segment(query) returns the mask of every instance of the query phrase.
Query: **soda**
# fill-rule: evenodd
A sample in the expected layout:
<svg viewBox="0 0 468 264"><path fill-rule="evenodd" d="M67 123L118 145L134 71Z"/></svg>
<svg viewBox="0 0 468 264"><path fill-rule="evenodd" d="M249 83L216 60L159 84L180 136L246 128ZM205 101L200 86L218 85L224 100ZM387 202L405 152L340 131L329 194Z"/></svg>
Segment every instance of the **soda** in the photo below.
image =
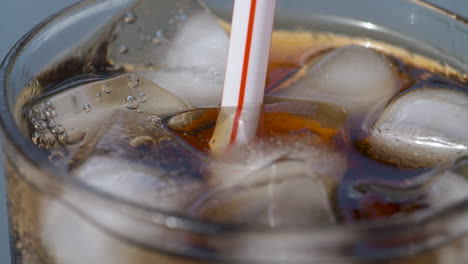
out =
<svg viewBox="0 0 468 264"><path fill-rule="evenodd" d="M69 77L65 82L54 83L56 70L38 76L39 83L52 83L51 87L22 107L23 131L47 159L53 172L62 173L87 188L112 199L150 211L157 210L174 216L162 219L154 215L150 222L163 223L168 229L148 229L143 217L124 206L103 210L106 204L94 203L93 197L82 197L81 205L73 210L55 197L74 197L75 193L65 188L57 188L51 197L42 195L23 181L13 164L7 162L11 219L18 263L64 264L87 263L215 263L225 255L240 263L262 262L263 250L277 247L283 250L287 261L294 261L294 242L289 250L272 242L254 240L227 232L228 242L217 243L196 234L181 234L176 228L184 228L184 219L227 226L279 230L291 228L324 228L346 226L359 222L375 224L399 221L436 213L465 199L466 168L468 111L467 80L458 71L431 59L376 40L320 32L275 30L273 37L265 99L256 139L249 145L234 147L221 156L212 156L209 144L218 117L228 26L202 9L189 17L179 10L170 25L178 24L176 31L159 31L144 40L162 48L153 53L146 45L142 49L149 57L138 60L140 47L122 43L129 40L126 24L133 31L138 24L139 14L126 13L116 30L108 50L108 56L96 73ZM427 253L423 250L396 260L386 258L385 248L397 248L406 241L416 244L430 241L427 237L410 236L381 244L365 241L357 242L351 256L365 260L369 255L390 263L438 263L453 256L464 258L453 248L465 248L465 242ZM335 256L330 263L351 263L347 256ZM165 254L187 254L194 258L189 260ZM321 262L312 254L305 259ZM155 240L162 240L154 248L150 245ZM281 237L287 243L289 236Z"/></svg>

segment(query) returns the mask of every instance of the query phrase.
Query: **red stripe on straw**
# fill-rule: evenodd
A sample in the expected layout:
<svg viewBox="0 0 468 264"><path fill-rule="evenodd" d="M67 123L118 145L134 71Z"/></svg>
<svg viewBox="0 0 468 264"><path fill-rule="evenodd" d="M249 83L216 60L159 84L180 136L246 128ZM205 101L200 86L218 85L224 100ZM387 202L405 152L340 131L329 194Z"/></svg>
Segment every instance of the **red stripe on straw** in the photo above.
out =
<svg viewBox="0 0 468 264"><path fill-rule="evenodd" d="M251 0L251 4L246 42L244 55L243 66L241 81L239 95L238 105L236 111L235 117L230 140L230 144L232 144L236 141L239 125L241 114L243 109L244 99L248 73L251 48L253 32L255 17L256 7L257 3L256 0Z"/></svg>

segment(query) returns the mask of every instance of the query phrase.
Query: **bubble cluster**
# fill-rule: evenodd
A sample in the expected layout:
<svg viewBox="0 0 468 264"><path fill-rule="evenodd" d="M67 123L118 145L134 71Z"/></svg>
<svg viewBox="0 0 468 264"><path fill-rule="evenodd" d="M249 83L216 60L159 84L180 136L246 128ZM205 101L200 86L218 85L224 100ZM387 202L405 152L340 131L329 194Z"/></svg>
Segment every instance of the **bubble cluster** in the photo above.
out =
<svg viewBox="0 0 468 264"><path fill-rule="evenodd" d="M58 114L56 108L52 102L47 101L45 102L39 103L32 108L29 112L29 120L34 128L36 130L31 134L31 139L34 144L40 148L52 150L49 156L50 161L63 158L65 154L60 151L59 143L69 145L81 142L85 136L85 132L80 129L66 129L64 125L59 123L57 119ZM85 104L82 109L86 112L91 110L91 106L89 104Z"/></svg>
<svg viewBox="0 0 468 264"><path fill-rule="evenodd" d="M52 102L48 101L41 103L37 104L29 113L30 122L36 131L32 134L31 138L34 144L42 148L51 149L55 145L56 141L55 134L59 134L64 133L65 129L63 125L57 123L56 120L57 114L56 109Z"/></svg>

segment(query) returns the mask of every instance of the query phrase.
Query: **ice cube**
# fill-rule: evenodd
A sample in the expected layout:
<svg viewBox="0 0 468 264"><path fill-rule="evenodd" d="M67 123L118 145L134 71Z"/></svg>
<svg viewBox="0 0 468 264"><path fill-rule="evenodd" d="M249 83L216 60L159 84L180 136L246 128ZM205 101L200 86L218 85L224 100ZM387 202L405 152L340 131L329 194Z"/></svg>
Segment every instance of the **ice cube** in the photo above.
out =
<svg viewBox="0 0 468 264"><path fill-rule="evenodd" d="M227 53L229 42L229 38L228 34L218 23L216 18L209 11L205 10L197 13L187 19L177 32L170 44L170 47L160 62L171 68L192 68L208 70L213 69L218 70L219 74L224 76L224 70L226 65Z"/></svg>
<svg viewBox="0 0 468 264"><path fill-rule="evenodd" d="M123 75L112 79L94 82L60 92L36 103L29 111L29 120L35 128L35 132L32 136L38 145L48 148L52 147L57 148L59 143L64 147L64 153L81 151L82 146L87 146L93 143L101 127L111 125L110 121L116 112L133 112L140 119L147 116L157 115L161 118L169 114L187 109L191 107L188 103L155 84L137 75Z"/></svg>
<svg viewBox="0 0 468 264"><path fill-rule="evenodd" d="M224 69L208 68L180 68L170 68L152 72L142 72L141 74L147 78L152 80L162 87L172 92L181 98L189 102L196 107L205 107L220 106L221 101L224 77Z"/></svg>
<svg viewBox="0 0 468 264"><path fill-rule="evenodd" d="M340 179L347 167L345 154L334 147L333 143L324 141L315 135L302 135L300 139L295 139L293 142L286 140L286 137L277 137L270 140L260 141L249 145L236 147L232 149L224 155L216 158L212 163L212 184L224 187L231 187L237 185L254 184L262 182L269 179L268 174L256 173L260 170L268 167L278 161L286 160L299 161L309 170L309 174L319 175L334 180ZM288 178L287 173L280 175Z"/></svg>
<svg viewBox="0 0 468 264"><path fill-rule="evenodd" d="M257 142L250 145L231 149L226 155L216 158L211 167L212 171L210 183L215 189L196 204L192 210L198 216L209 219L268 225L272 226L302 224L329 224L333 222L333 215L330 208L330 199L337 181L342 175L346 168L346 159L343 153L326 144L311 145L310 140L314 139L323 144L317 135L309 135L293 143L283 141L277 137L272 141Z"/></svg>
<svg viewBox="0 0 468 264"><path fill-rule="evenodd" d="M157 2L151 1L143 1L133 10L135 19L132 23L121 22L114 31L115 39L111 40L109 55L111 62L116 65L120 65L130 71L137 72L196 106L216 106L220 104L229 42L229 35L219 24L216 17L202 4L198 1L170 1L166 0ZM146 10L154 10L155 14ZM128 47L123 52L122 47Z"/></svg>
<svg viewBox="0 0 468 264"><path fill-rule="evenodd" d="M102 231L66 206L52 199L45 199L41 202L40 219L40 230L41 242L49 257L53 259L55 263L81 264L81 263L96 264L122 264L133 263L138 256L144 252L128 246L124 243ZM79 248L79 254L76 252Z"/></svg>
<svg viewBox="0 0 468 264"><path fill-rule="evenodd" d="M93 156L87 160L78 168L73 173L73 175L87 184L99 190L132 202L175 212L183 212L187 204L200 194L202 188L202 183L185 179L177 179L177 175L170 175L174 172L167 171L161 168L151 168L120 159L116 159L100 156Z"/></svg>
<svg viewBox="0 0 468 264"><path fill-rule="evenodd" d="M441 162L448 162L463 154L468 152L468 136L466 132L468 128L468 96L466 92L444 88L425 88L407 92L394 100L381 115L372 127L369 142L369 153L379 159L394 163L403 167L429 167Z"/></svg>
<svg viewBox="0 0 468 264"><path fill-rule="evenodd" d="M171 264L181 263L179 259L149 250L136 243L128 241L116 235L115 228L127 234L129 239L142 238L146 235L162 241L170 241L176 243L186 243L154 226L151 230L148 226L143 226L138 222L131 221L121 216L121 212L107 208L102 208L102 204L95 205L95 201L83 199L80 203L83 208L79 213L67 205L57 200L47 197L40 200L38 235L40 239L41 251L53 263L82 264L131 264L135 263L144 264L164 263ZM100 226L96 224L96 215L100 222ZM111 232L108 231L111 226Z"/></svg>
<svg viewBox="0 0 468 264"><path fill-rule="evenodd" d="M207 69L211 67L224 67L225 63L222 58L227 56L228 35L217 22L217 18L211 13L201 1L195 0L164 0L156 1L147 0L140 2L122 18L119 24L115 27L109 46L109 58L114 65L120 65L129 70L145 70L158 69L162 67L174 68L181 67L199 67ZM129 16L134 19L127 19Z"/></svg>
<svg viewBox="0 0 468 264"><path fill-rule="evenodd" d="M188 19L175 35L171 42L166 54L158 62L164 68L158 71L146 72L141 74L152 80L159 85L167 89L196 106L202 107L219 105L221 101L223 81L227 57L227 50L229 41L227 32L219 25L214 17L209 12L205 11L194 15Z"/></svg>
<svg viewBox="0 0 468 264"><path fill-rule="evenodd" d="M332 180L310 171L304 163L299 161L281 161L274 163L263 169L254 172L246 179L228 188L224 186L213 193L208 194L205 198L207 202L203 203L199 208L195 208L196 213L202 217L212 220L231 222L267 225L272 227L294 225L332 224L334 219L330 204L330 198L334 184ZM225 174L223 179L232 176L229 174Z"/></svg>
<svg viewBox="0 0 468 264"><path fill-rule="evenodd" d="M385 103L389 99L398 91L399 87L396 77L388 60L371 49L355 46L346 46L335 50L320 57L310 65L306 71L300 71L296 81L290 86L278 91L273 95L281 97L317 100L321 100L338 104L342 106L349 111L351 115L361 114L377 105Z"/></svg>
<svg viewBox="0 0 468 264"><path fill-rule="evenodd" d="M156 208L180 212L184 210L186 204L199 194L203 188L202 178L204 171L204 162L197 156L174 141L168 133L162 128L161 124L140 116L136 113L118 112L110 119L111 125L101 128L93 143L79 153L74 154L80 157L74 159L71 174L83 182L101 191L106 192L123 199Z"/></svg>

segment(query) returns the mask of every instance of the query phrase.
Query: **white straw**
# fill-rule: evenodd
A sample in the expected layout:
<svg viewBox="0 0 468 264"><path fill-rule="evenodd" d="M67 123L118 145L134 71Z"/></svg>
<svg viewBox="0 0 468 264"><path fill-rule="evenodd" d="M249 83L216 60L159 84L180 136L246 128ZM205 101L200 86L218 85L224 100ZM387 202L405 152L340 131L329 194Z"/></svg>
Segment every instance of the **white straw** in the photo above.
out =
<svg viewBox="0 0 468 264"><path fill-rule="evenodd" d="M230 38L230 42L222 102L222 110L210 145L215 152L224 149L230 144L246 144L255 137L264 93L273 25L276 5L276 0L236 0L234 6L233 17Z"/></svg>

